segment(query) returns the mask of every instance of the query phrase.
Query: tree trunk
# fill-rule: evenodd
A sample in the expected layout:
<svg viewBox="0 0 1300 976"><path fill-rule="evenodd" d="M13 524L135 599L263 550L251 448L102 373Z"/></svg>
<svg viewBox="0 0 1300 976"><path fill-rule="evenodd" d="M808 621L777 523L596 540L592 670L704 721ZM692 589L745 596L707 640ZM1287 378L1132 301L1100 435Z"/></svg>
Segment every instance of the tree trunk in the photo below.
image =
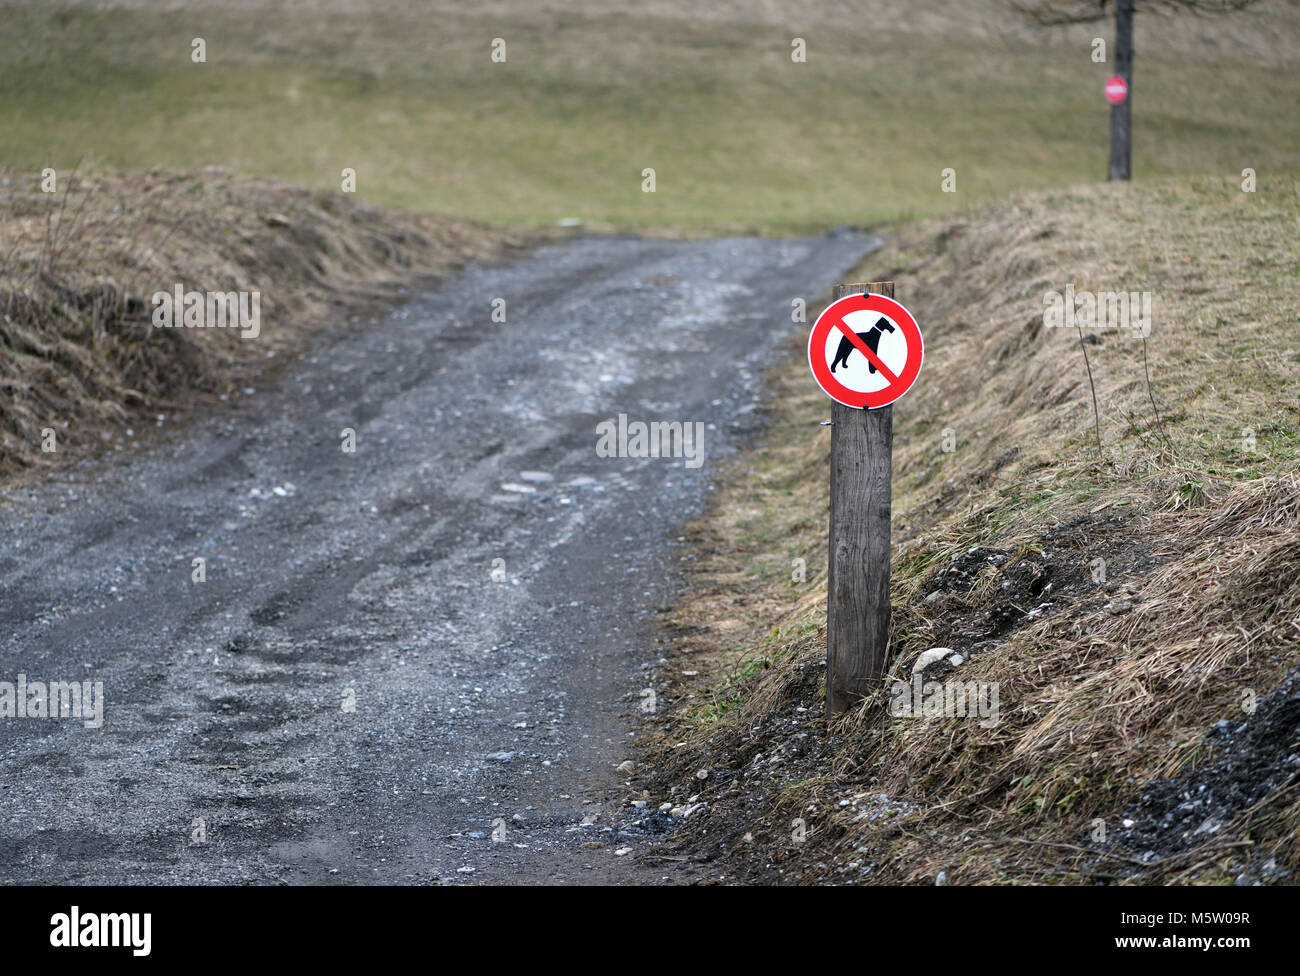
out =
<svg viewBox="0 0 1300 976"><path fill-rule="evenodd" d="M1123 79L1128 87L1126 98L1111 108L1111 144L1109 166L1109 180L1129 180L1131 173L1131 107L1133 95L1132 69L1133 53L1133 26L1134 0L1116 0L1115 67L1115 73Z"/></svg>

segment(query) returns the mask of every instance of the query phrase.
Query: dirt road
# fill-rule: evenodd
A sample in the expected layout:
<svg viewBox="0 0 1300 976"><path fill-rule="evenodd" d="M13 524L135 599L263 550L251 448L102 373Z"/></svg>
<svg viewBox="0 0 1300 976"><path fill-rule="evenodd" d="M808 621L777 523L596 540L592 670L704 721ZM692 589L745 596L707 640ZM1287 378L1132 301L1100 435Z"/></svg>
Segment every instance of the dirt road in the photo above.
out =
<svg viewBox="0 0 1300 976"><path fill-rule="evenodd" d="M14 882L169 883L556 883L685 881L682 866L645 857L656 833L614 802L637 711L657 657L653 612L674 594L677 528L704 506L717 460L752 428L760 374L791 329L791 299L814 301L878 242L851 235L807 241L580 239L542 249L505 268L475 269L282 371L273 385L244 393L237 406L124 458L62 472L0 504L0 682L103 682L103 727L72 718L0 718L0 880ZM596 424L618 419L705 423L704 460L597 456ZM505 299L505 323L490 320L496 298Z"/></svg>

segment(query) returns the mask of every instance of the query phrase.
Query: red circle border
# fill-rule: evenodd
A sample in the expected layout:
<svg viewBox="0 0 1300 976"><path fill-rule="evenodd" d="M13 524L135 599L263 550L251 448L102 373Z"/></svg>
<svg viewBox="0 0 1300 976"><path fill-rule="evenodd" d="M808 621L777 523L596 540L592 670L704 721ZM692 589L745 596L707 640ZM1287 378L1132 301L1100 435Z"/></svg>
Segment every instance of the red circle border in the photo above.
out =
<svg viewBox="0 0 1300 976"><path fill-rule="evenodd" d="M808 357L811 370L821 389L837 402L857 409L873 409L890 405L910 390L921 370L924 356L924 343L917 321L906 308L892 298L876 294L848 295L828 305L815 322L809 336ZM887 316L900 327L908 349L907 359L897 381L877 391L866 392L854 390L839 382L831 372L825 358L825 345L830 330L848 313L857 310L871 311Z"/></svg>

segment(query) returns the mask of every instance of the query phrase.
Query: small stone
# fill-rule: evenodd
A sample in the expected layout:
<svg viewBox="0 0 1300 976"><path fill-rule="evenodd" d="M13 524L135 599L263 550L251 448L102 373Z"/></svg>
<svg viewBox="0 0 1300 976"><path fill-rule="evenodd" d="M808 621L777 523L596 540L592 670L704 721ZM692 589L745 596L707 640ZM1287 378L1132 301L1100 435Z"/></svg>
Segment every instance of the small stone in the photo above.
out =
<svg viewBox="0 0 1300 976"><path fill-rule="evenodd" d="M630 847L624 847L618 849L614 851L615 856L621 857L631 853L633 849Z"/></svg>
<svg viewBox="0 0 1300 976"><path fill-rule="evenodd" d="M936 647L925 651L919 656L912 669L912 673L916 674L923 671L930 665L946 658L955 653L951 648Z"/></svg>
<svg viewBox="0 0 1300 976"><path fill-rule="evenodd" d="M1106 610L1112 615L1118 616L1128 612L1133 608L1133 601L1128 599L1119 599L1109 602L1106 606Z"/></svg>

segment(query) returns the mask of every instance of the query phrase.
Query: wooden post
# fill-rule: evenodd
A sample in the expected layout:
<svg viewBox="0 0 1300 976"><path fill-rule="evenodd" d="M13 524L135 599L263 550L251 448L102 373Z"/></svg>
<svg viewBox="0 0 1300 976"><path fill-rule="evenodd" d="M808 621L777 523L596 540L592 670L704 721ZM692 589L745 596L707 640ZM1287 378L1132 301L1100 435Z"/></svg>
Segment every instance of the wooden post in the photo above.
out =
<svg viewBox="0 0 1300 976"><path fill-rule="evenodd" d="M1116 4L1115 73L1124 80L1127 86L1127 93L1123 102L1111 106L1111 141L1108 177L1110 181L1126 181L1130 179L1131 169L1131 106L1133 95L1132 68L1133 56L1133 30L1134 0L1119 0Z"/></svg>
<svg viewBox="0 0 1300 976"><path fill-rule="evenodd" d="M832 405L827 650L827 716L843 712L879 686L884 676L889 628L892 448L892 406L869 410L852 408L836 402ZM893 297L893 282L836 285L833 298L872 293Z"/></svg>

